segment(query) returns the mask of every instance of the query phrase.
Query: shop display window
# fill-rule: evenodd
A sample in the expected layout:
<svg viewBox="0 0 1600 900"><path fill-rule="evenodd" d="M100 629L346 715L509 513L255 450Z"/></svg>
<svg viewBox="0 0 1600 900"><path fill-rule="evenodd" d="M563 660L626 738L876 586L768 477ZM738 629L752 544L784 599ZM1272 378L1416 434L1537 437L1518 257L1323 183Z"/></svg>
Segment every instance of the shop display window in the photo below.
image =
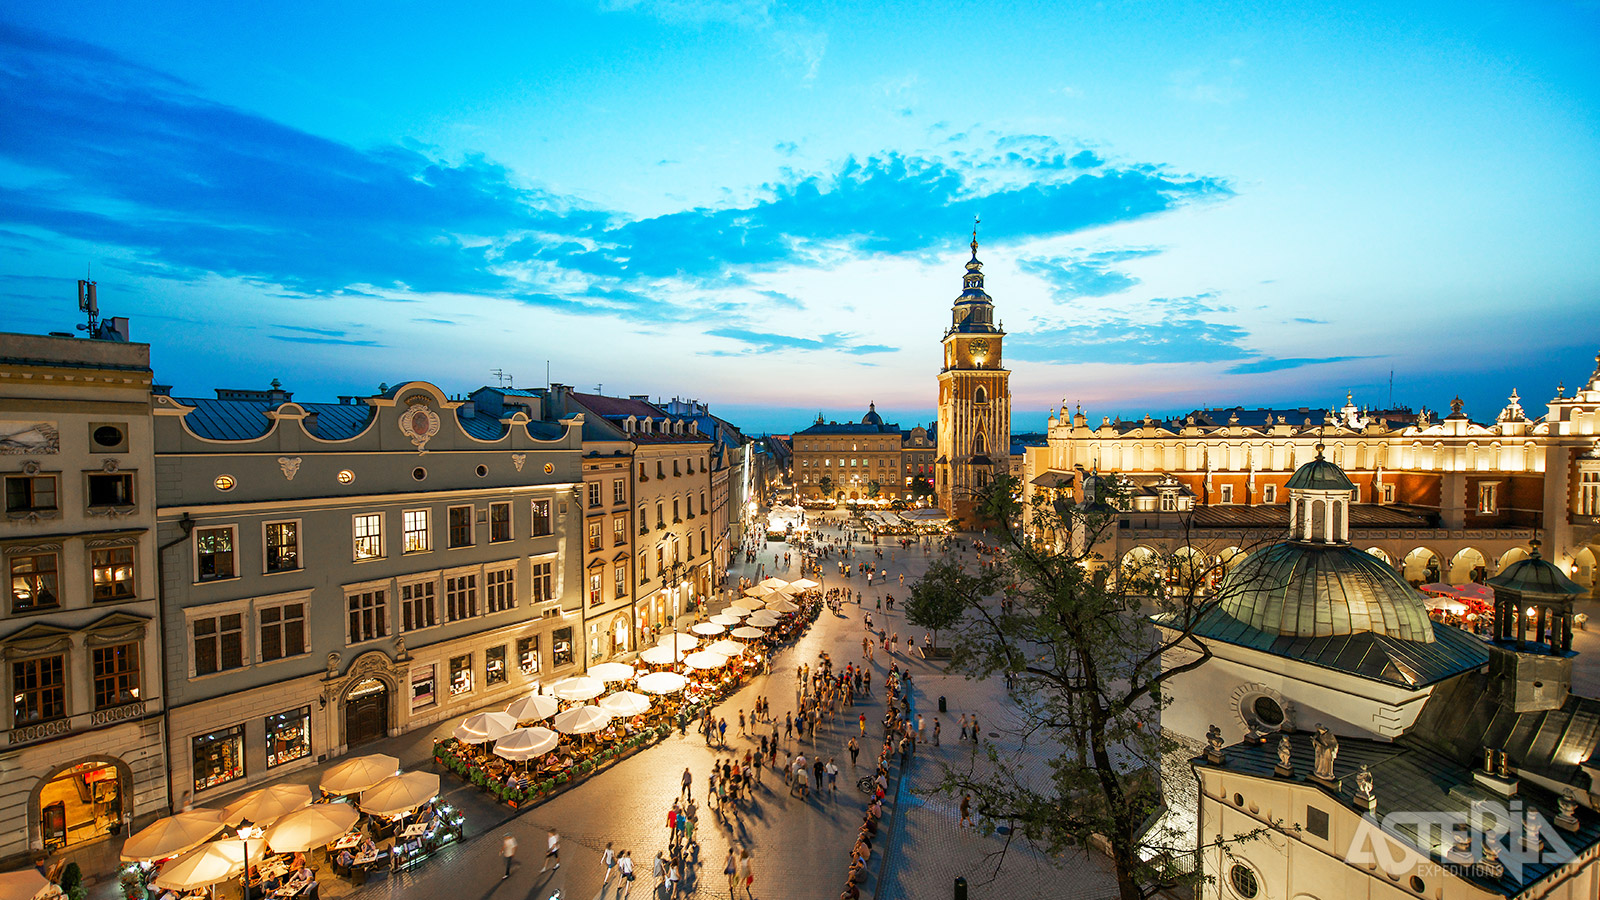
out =
<svg viewBox="0 0 1600 900"><path fill-rule="evenodd" d="M267 717L265 721L267 752L267 764L269 768L306 758L311 755L310 730L310 706L305 706L293 711Z"/></svg>
<svg viewBox="0 0 1600 900"><path fill-rule="evenodd" d="M198 793L245 777L244 752L244 727L242 724L193 737L194 792Z"/></svg>

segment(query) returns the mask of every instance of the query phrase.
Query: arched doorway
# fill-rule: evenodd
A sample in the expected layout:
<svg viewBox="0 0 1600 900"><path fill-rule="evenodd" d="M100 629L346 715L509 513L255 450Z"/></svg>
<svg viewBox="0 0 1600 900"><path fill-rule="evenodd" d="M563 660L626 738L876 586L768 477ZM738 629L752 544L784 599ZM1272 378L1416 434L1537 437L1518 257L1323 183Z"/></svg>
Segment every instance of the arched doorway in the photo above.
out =
<svg viewBox="0 0 1600 900"><path fill-rule="evenodd" d="M1575 553L1571 576L1578 585L1590 588L1592 594L1596 586L1596 555L1592 549L1587 546Z"/></svg>
<svg viewBox="0 0 1600 900"><path fill-rule="evenodd" d="M1172 582L1185 591L1201 586L1207 577L1210 567L1204 554L1192 547L1185 546L1177 549L1172 555L1169 566L1169 575Z"/></svg>
<svg viewBox="0 0 1600 900"><path fill-rule="evenodd" d="M1439 582L1442 572L1442 565L1438 556L1427 548L1417 548L1406 555L1403 562L1404 578L1413 585Z"/></svg>
<svg viewBox="0 0 1600 900"><path fill-rule="evenodd" d="M348 748L386 737L388 733L390 694L388 687L381 679L368 678L355 683L344 699L345 743Z"/></svg>
<svg viewBox="0 0 1600 900"><path fill-rule="evenodd" d="M124 802L132 803L128 792L131 781L130 769L119 759L105 755L62 766L37 783L31 805L32 825L47 852L82 844L119 832L125 823Z"/></svg>
<svg viewBox="0 0 1600 900"><path fill-rule="evenodd" d="M1482 553L1477 549L1469 547L1458 552L1452 560L1448 579L1452 584L1481 583L1486 578L1487 561Z"/></svg>
<svg viewBox="0 0 1600 900"><path fill-rule="evenodd" d="M612 654L624 653L630 649L628 620L626 614L619 614L613 618L612 639Z"/></svg>

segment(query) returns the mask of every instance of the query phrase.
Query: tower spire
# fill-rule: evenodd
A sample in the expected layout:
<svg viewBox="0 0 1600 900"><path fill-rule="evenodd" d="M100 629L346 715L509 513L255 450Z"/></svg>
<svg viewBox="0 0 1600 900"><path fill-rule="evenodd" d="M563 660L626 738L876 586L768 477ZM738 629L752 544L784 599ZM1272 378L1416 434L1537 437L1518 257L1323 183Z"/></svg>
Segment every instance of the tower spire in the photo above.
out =
<svg viewBox="0 0 1600 900"><path fill-rule="evenodd" d="M972 233L972 238L970 246L972 251L973 258L976 259L976 254L978 247L977 235L978 227L981 221L980 217L975 214L974 221L974 225Z"/></svg>

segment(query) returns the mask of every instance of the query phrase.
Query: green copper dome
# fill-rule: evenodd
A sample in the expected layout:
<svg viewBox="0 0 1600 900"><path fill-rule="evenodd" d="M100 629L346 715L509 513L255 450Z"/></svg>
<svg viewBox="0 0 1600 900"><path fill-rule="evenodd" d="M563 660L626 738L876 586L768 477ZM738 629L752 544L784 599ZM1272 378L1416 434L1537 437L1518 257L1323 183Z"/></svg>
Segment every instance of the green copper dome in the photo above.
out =
<svg viewBox="0 0 1600 900"><path fill-rule="evenodd" d="M1317 458L1299 467L1285 484L1286 490L1302 489L1320 491L1353 491L1356 487L1339 466L1325 459L1322 454L1323 445L1317 444Z"/></svg>
<svg viewBox="0 0 1600 900"><path fill-rule="evenodd" d="M1385 562L1346 543L1328 544L1289 541L1268 546L1250 555L1231 571L1218 591L1222 597L1219 609L1236 620L1268 634L1310 638L1371 632L1410 641L1432 642L1435 636L1422 598ZM1328 463L1342 479L1344 474Z"/></svg>

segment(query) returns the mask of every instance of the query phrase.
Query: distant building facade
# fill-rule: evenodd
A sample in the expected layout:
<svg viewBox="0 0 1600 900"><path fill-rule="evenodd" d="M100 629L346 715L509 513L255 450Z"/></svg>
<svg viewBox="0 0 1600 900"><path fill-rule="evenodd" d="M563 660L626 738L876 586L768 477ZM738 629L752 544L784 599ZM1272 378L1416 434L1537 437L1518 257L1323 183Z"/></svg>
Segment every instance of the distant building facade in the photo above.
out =
<svg viewBox="0 0 1600 900"><path fill-rule="evenodd" d="M1121 523L1100 551L1108 561L1128 565L1177 549L1181 542L1232 561L1241 539L1279 533L1289 522L1284 484L1324 444L1327 458L1347 472L1356 490L1349 517L1351 541L1397 568L1410 583L1482 581L1526 556L1526 543L1537 535L1544 543L1545 557L1593 592L1600 534L1600 359L1596 370L1572 397L1559 391L1541 418L1529 418L1515 391L1493 423L1472 422L1455 402L1450 414L1436 421L1426 412L1366 413L1348 395L1342 408L1326 410L1201 410L1177 420L1103 421L1091 427L1085 414L1064 407L1050 417L1046 447L1028 448L1022 476L1025 492L1068 490L1082 497L1084 481L1095 473L1120 475L1131 482L1134 492Z"/></svg>
<svg viewBox="0 0 1600 900"><path fill-rule="evenodd" d="M163 620L170 699L167 756L175 795L202 801L349 751L368 741L413 730L528 691L533 685L580 671L583 603L583 419L550 420L533 397L487 410L479 402L452 400L430 383L417 381L338 403L296 403L286 391L217 391L218 398L154 398L159 541L163 551Z"/></svg>
<svg viewBox="0 0 1600 900"><path fill-rule="evenodd" d="M152 383L148 344L126 343L126 321L112 339L86 339L0 334L0 476L4 483L4 517L0 519L0 555L6 568L8 588L0 618L0 653L7 703L0 717L0 860L68 848L141 826L169 806L163 754L161 651L157 596L156 483L150 410Z"/></svg>

